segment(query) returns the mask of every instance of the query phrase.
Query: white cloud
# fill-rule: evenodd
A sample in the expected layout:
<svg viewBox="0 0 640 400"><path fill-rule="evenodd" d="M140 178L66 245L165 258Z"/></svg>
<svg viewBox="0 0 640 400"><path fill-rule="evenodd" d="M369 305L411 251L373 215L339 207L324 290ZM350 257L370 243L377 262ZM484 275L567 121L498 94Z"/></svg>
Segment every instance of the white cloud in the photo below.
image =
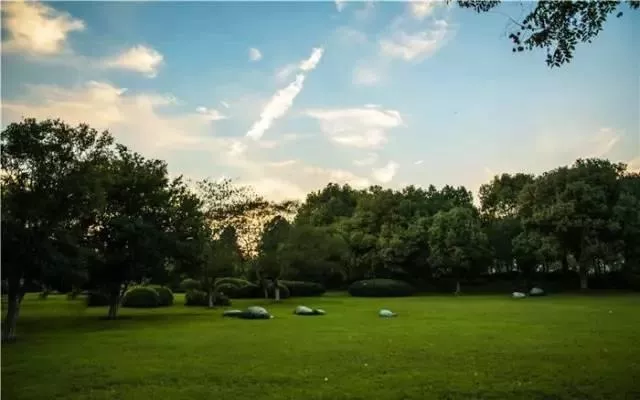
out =
<svg viewBox="0 0 640 400"><path fill-rule="evenodd" d="M346 0L334 0L337 11L340 12L343 10L346 4Z"/></svg>
<svg viewBox="0 0 640 400"><path fill-rule="evenodd" d="M230 107L228 103L224 101L221 101L220 104L225 108L229 109Z"/></svg>
<svg viewBox="0 0 640 400"><path fill-rule="evenodd" d="M414 162L414 165L419 165L423 164L424 161L422 160L418 160Z"/></svg>
<svg viewBox="0 0 640 400"><path fill-rule="evenodd" d="M640 156L626 162L627 166L627 171L636 173L640 173Z"/></svg>
<svg viewBox="0 0 640 400"><path fill-rule="evenodd" d="M357 166L365 166L374 164L378 159L378 155L375 153L370 153L364 158L359 160L355 160L354 159L353 164Z"/></svg>
<svg viewBox="0 0 640 400"><path fill-rule="evenodd" d="M359 148L378 148L387 142L387 130L400 126L403 122L400 113L394 110L389 110L371 106L360 108L334 109L325 110L321 109L306 110L305 114L318 120L322 131L328 136L330 140L337 144Z"/></svg>
<svg viewBox="0 0 640 400"><path fill-rule="evenodd" d="M196 111L207 119L213 121L227 119L228 117L224 115L220 112L218 110L205 108L207 107L205 107L201 106L196 108Z"/></svg>
<svg viewBox="0 0 640 400"><path fill-rule="evenodd" d="M299 65L291 63L284 66L276 71L276 79L281 82L286 80L295 72Z"/></svg>
<svg viewBox="0 0 640 400"><path fill-rule="evenodd" d="M379 43L381 54L393 58L398 58L407 61L420 60L434 53L441 47L451 31L447 22L443 20L438 20L433 23L432 28L412 33L407 33L403 30L397 30L388 38L381 39Z"/></svg>
<svg viewBox="0 0 640 400"><path fill-rule="evenodd" d="M311 56L307 59L302 61L299 67L302 71L307 72L312 70L316 68L318 64L321 59L324 52L324 48L313 48Z"/></svg>
<svg viewBox="0 0 640 400"><path fill-rule="evenodd" d="M306 76L301 73L296 76L295 80L286 87L280 90L274 95L263 109L259 120L252 125L246 136L256 140L260 139L271 126L273 122L286 114L292 105L295 98L303 88L304 81ZM323 48L314 48L310 57L302 62L300 66L301 70L308 72L315 69L322 56L323 52Z"/></svg>
<svg viewBox="0 0 640 400"><path fill-rule="evenodd" d="M224 175L238 177L240 183L253 185L257 192L275 200L290 199L303 199L309 191L323 188L328 182L347 183L357 187L369 186L369 180L346 170L322 168L291 160L277 162L261 159L265 156L258 142L241 138L218 137L212 130L214 123L197 112L182 113L164 112L165 108L172 107L178 103L174 96L151 93L138 93L103 82L89 82L83 85L68 88L51 85L27 85L23 94L25 98L4 100L2 106L3 124L18 121L23 116L39 119L60 118L70 124L86 123L98 130L109 130L119 142L148 157L155 157L167 161L172 175L183 174L192 179ZM302 135L291 133L277 139L284 141L300 139Z"/></svg>
<svg viewBox="0 0 640 400"><path fill-rule="evenodd" d="M441 1L438 0L418 0L409 2L410 11L414 18L419 19L417 20L422 20L426 17L432 14Z"/></svg>
<svg viewBox="0 0 640 400"><path fill-rule="evenodd" d="M384 167L373 169L372 174L373 178L382 183L388 183L392 181L396 174L399 167L397 163L393 161L389 161Z"/></svg>
<svg viewBox="0 0 640 400"><path fill-rule="evenodd" d="M7 38L2 44L3 51L10 51L23 52L31 54L48 55L59 53L65 49L67 37L72 31L81 31L85 29L85 25L82 20L76 19L67 13L58 11L53 8L38 2L6 1L2 3L3 27L6 31Z"/></svg>
<svg viewBox="0 0 640 400"><path fill-rule="evenodd" d="M253 62L261 60L263 56L259 49L255 48L250 48L249 51L249 60Z"/></svg>
<svg viewBox="0 0 640 400"><path fill-rule="evenodd" d="M563 162L571 163L578 158L596 158L603 157L611 152L621 139L621 133L611 128L602 128L594 133L589 135L569 133L565 132L561 134L545 134L541 135L536 138L536 145L537 151L548 156L557 156L561 158Z"/></svg>
<svg viewBox="0 0 640 400"><path fill-rule="evenodd" d="M152 48L141 45L139 45L124 51L116 56L106 59L103 63L106 68L113 68L129 70L141 73L150 78L156 77L160 66L163 62L164 58L159 52Z"/></svg>
<svg viewBox="0 0 640 400"><path fill-rule="evenodd" d="M374 70L369 68L363 67L356 67L353 72L352 83L358 85L371 86L376 84L380 82L381 78L379 74Z"/></svg>

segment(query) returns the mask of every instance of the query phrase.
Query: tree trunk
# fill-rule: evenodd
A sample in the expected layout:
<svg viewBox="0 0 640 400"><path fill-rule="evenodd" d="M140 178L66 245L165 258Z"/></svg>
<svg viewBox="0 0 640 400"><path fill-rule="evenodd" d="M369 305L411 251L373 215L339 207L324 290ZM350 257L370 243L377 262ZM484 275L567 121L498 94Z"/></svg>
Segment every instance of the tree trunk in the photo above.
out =
<svg viewBox="0 0 640 400"><path fill-rule="evenodd" d="M569 267L568 254L564 253L562 257L562 269L563 275L566 275L568 273L569 269Z"/></svg>
<svg viewBox="0 0 640 400"><path fill-rule="evenodd" d="M17 321L19 316L21 297L18 293L10 293L8 297L8 302L5 319L4 319L2 327L2 339L1 337L3 343L15 341L16 337L16 331Z"/></svg>
<svg viewBox="0 0 640 400"><path fill-rule="evenodd" d="M274 289L275 297L275 301L278 302L280 301L280 289L276 282L276 284Z"/></svg>
<svg viewBox="0 0 640 400"><path fill-rule="evenodd" d="M209 308L213 308L214 306L214 294L213 290L209 289L208 292L208 304Z"/></svg>
<svg viewBox="0 0 640 400"><path fill-rule="evenodd" d="M118 313L121 297L121 288L117 287L110 290L109 297L109 307L107 319L112 320L117 319ZM123 288L123 292L126 291L126 285L124 290Z"/></svg>
<svg viewBox="0 0 640 400"><path fill-rule="evenodd" d="M588 278L586 270L587 269L582 266L580 268L580 288L581 290L585 290L588 289Z"/></svg>
<svg viewBox="0 0 640 400"><path fill-rule="evenodd" d="M456 280L456 290L454 294L457 296L461 293L461 288L460 281L458 280Z"/></svg>

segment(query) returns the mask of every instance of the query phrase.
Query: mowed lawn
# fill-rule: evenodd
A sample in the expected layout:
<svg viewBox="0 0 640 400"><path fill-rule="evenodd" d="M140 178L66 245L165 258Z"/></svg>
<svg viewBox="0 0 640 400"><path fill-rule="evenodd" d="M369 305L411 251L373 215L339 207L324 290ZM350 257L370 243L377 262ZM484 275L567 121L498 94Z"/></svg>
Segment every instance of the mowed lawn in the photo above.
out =
<svg viewBox="0 0 640 400"><path fill-rule="evenodd" d="M640 399L640 296L629 294L587 296L563 295L513 300L506 296L433 296L386 299L366 299L337 295L287 300L277 305L262 301L235 301L234 309L254 304L266 306L276 317L271 320L241 320L221 318L221 309L211 310L183 306L183 297L177 296L177 304L169 308L148 310L122 309L120 321L101 320L107 308L86 309L81 301L69 301L57 295L43 301L30 294L24 301L18 329L19 341L2 347L2 398L14 400L31 399L211 399L234 400L281 399L365 399L369 400L400 399ZM315 317L293 316L293 308L300 304L324 308L328 315ZM380 319L376 313L383 306L401 314L396 319Z"/></svg>

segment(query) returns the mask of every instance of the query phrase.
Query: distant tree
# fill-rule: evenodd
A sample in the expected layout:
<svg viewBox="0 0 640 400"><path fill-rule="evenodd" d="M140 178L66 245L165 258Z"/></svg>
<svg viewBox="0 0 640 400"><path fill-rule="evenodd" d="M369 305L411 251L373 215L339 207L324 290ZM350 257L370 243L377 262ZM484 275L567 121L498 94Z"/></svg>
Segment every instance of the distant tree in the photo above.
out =
<svg viewBox="0 0 640 400"><path fill-rule="evenodd" d="M640 273L640 173L630 173L623 176L620 183L620 195L614 209L614 216L615 220L620 227L620 232L622 243L622 254L624 261L625 272L629 273L631 272Z"/></svg>
<svg viewBox="0 0 640 400"><path fill-rule="evenodd" d="M524 188L520 199L522 204L521 213L526 230L535 230L544 236L553 235L565 253L574 257L578 263L581 289L588 289L588 273L594 266L596 259L607 257L619 239L620 226L614 217L615 206L618 202L620 178L625 168L624 164L614 164L607 160L593 159L579 159L570 167L562 167L546 173L536 179L534 183Z"/></svg>
<svg viewBox="0 0 640 400"><path fill-rule="evenodd" d="M614 12L617 18L623 16L623 11L619 11L620 1L540 1L532 3L532 10L520 21L509 17L514 28L509 37L513 44L513 52L520 52L537 48L545 49L547 53L546 60L547 65L551 67L559 67L571 61L576 47L580 43L590 43L601 32L608 17ZM489 12L498 6L503 1L465 0L457 0L459 7L472 9L479 13ZM640 6L640 1L623 1L633 10L637 10Z"/></svg>
<svg viewBox="0 0 640 400"><path fill-rule="evenodd" d="M286 273L285 268L287 265L283 263L281 257L283 253L282 249L288 239L291 228L291 224L287 220L280 216L276 216L265 225L258 248L258 254L256 264L256 274L265 294L265 298L268 298L268 279L272 280L274 285L275 300L280 301L280 295L278 285L278 281Z"/></svg>
<svg viewBox="0 0 640 400"><path fill-rule="evenodd" d="M490 253L488 239L482 230L479 217L473 208L457 207L447 211L442 211L435 215L429 233L430 261L438 269L445 273L453 275L456 280L456 294L460 293L460 281L472 268L477 267L488 260Z"/></svg>
<svg viewBox="0 0 640 400"><path fill-rule="evenodd" d="M79 283L84 280L84 273L92 254L86 242L86 235L91 227L96 215L104 205L106 200L100 183L104 165L109 158L112 150L113 138L106 132L100 133L83 124L73 127L58 120L37 121L33 119L25 119L20 122L10 124L1 132L2 193L2 278L7 280L7 310L2 328L2 341L13 340L16 336L16 323L26 286L35 282L49 286L64 277L69 284Z"/></svg>

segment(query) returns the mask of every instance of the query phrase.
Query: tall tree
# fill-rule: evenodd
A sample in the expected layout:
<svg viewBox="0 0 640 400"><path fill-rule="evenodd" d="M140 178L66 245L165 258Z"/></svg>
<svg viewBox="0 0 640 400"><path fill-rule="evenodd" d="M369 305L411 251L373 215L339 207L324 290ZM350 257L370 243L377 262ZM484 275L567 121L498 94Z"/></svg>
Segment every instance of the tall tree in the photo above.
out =
<svg viewBox="0 0 640 400"><path fill-rule="evenodd" d="M85 242L86 234L105 199L100 184L101 168L111 155L113 139L107 132L99 133L83 124L73 127L58 120L37 121L32 118L8 125L1 133L2 189L2 276L8 283L8 304L6 316L2 328L2 340L13 340L16 336L16 324L26 284L36 281L42 281L62 276L82 276L82 271L91 252L86 250Z"/></svg>
<svg viewBox="0 0 640 400"><path fill-rule="evenodd" d="M280 257L282 253L281 250L288 238L291 229L291 225L287 220L280 216L276 216L265 225L258 249L258 256L256 266L257 267L256 274L265 294L265 298L268 298L268 280L273 281L276 302L280 300L280 294L278 286L278 281L285 273L284 267L286 266L282 261Z"/></svg>
<svg viewBox="0 0 640 400"><path fill-rule="evenodd" d="M624 14L620 9L620 3L627 3L630 9L637 10L640 6L640 1L539 1L531 4L531 11L520 21L509 16L512 27L509 37L513 44L513 52L521 52L525 50L542 49L546 50L546 64L551 67L559 67L571 61L573 57L576 47L580 43L591 43L603 29L605 23L610 15L615 13L618 18ZM465 0L458 0L459 7L468 8L480 13L490 12L500 5L503 1Z"/></svg>
<svg viewBox="0 0 640 400"><path fill-rule="evenodd" d="M172 254L173 246L170 240L177 238L172 233L170 227L171 193L166 164L158 160L146 160L141 155L132 152L122 145L118 145L115 157L109 164L104 181L107 202L103 211L97 218L91 230L91 238L96 249L95 258L90 267L90 279L92 284L103 290L109 297L108 319L116 319L121 298L131 283L140 282L162 272L166 265L166 261Z"/></svg>

